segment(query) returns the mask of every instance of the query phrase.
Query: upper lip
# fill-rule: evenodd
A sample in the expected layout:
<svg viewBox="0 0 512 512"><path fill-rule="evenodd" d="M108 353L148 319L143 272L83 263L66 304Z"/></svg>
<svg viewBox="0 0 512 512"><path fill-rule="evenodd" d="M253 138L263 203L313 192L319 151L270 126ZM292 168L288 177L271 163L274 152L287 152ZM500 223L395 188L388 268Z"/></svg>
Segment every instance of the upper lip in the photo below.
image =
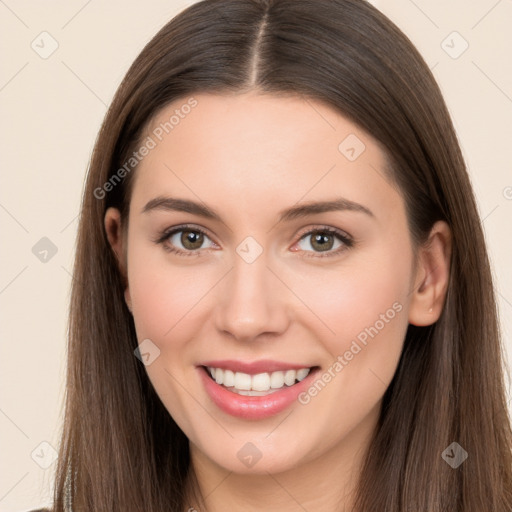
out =
<svg viewBox="0 0 512 512"><path fill-rule="evenodd" d="M252 375L263 373L271 373L277 371L296 370L304 368L312 368L312 365L291 363L271 360L246 361L232 360L215 360L201 363L200 366L224 369L233 371L235 373L240 372Z"/></svg>

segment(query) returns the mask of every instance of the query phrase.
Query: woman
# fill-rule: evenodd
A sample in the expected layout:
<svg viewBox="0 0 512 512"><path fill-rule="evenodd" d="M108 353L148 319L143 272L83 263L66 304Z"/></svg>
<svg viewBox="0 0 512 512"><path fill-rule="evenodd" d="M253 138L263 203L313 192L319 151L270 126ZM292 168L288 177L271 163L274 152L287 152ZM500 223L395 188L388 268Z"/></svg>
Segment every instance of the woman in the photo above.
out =
<svg viewBox="0 0 512 512"><path fill-rule="evenodd" d="M505 401L500 340L491 274L474 196L447 109L432 74L407 37L371 5L358 0L207 0L188 7L156 35L130 68L103 123L91 162L82 205L72 294L66 411L53 510L215 511L220 510L418 511L509 512L512 508L511 434Z"/></svg>

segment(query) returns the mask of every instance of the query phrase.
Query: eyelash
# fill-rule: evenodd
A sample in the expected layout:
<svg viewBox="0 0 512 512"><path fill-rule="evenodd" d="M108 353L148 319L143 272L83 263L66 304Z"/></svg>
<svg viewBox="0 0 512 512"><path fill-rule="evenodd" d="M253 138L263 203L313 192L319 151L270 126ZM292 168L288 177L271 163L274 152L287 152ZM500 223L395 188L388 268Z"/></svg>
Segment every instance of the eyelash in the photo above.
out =
<svg viewBox="0 0 512 512"><path fill-rule="evenodd" d="M354 246L354 240L345 233L335 228L327 226L319 226L300 234L299 241L308 236L319 233L323 234L327 233L335 236L345 245L333 251L329 251L324 254L320 252L310 251L302 251L306 253L304 257L324 258L338 255ZM196 233L200 233L209 238L211 237L202 229L191 225L182 225L167 229L161 232L158 238L154 242L162 245L166 251L176 254L180 256L195 257L200 255L200 249L184 251L173 246L166 245L165 242L173 235L182 231L190 231Z"/></svg>

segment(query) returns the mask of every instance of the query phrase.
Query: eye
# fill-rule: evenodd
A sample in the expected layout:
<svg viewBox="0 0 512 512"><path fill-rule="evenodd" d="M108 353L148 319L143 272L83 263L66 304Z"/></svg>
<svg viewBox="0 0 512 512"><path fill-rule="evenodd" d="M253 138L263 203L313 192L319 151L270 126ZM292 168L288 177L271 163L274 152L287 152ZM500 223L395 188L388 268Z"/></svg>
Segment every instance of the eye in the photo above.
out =
<svg viewBox="0 0 512 512"><path fill-rule="evenodd" d="M201 253L201 249L216 248L218 247L202 229L194 226L183 225L170 228L162 232L155 242L163 245L166 251L180 255L187 256L199 256ZM354 245L354 241L345 233L335 228L323 226L308 231L302 235L296 244L300 250L309 253L306 257L323 257L334 256L346 250ZM208 246L204 247L205 242L209 242ZM309 245L313 250L308 249Z"/></svg>
<svg viewBox="0 0 512 512"><path fill-rule="evenodd" d="M332 256L340 253L353 246L354 242L348 235L334 228L324 226L306 232L297 243L300 249L306 252L321 253L327 253L325 254L310 254L307 256L319 257ZM312 251L307 247L313 247Z"/></svg>
<svg viewBox="0 0 512 512"><path fill-rule="evenodd" d="M178 254L188 256L194 256L199 255L199 249L210 248L216 246L204 231L196 227L188 226L179 226L167 230L163 232L156 242L162 244L167 251ZM203 247L204 241L210 241L210 247Z"/></svg>

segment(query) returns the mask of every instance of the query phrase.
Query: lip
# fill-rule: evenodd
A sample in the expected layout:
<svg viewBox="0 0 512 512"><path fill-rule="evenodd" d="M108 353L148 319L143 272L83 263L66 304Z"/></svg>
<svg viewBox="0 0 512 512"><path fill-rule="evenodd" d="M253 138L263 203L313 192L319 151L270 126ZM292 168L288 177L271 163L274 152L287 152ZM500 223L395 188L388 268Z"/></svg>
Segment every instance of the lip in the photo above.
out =
<svg viewBox="0 0 512 512"><path fill-rule="evenodd" d="M234 373L239 372L254 375L261 373L271 373L276 371L297 370L304 368L310 368L314 365L303 365L283 362L270 360L262 360L250 362L233 360L218 360L216 361L207 361L199 364L202 366L207 366L220 369L233 371Z"/></svg>
<svg viewBox="0 0 512 512"><path fill-rule="evenodd" d="M281 412L293 404L297 399L298 395L308 388L319 370L318 366L313 367L308 375L301 381L290 387L286 386L265 396L246 396L235 393L218 384L212 379L205 366L197 366L203 384L207 394L216 406L229 415L248 420L261 420L275 415ZM294 368L287 365L285 369L296 369L305 368L304 366L298 366ZM219 368L223 367L208 364L208 366L213 366ZM254 370L254 366L250 369Z"/></svg>

